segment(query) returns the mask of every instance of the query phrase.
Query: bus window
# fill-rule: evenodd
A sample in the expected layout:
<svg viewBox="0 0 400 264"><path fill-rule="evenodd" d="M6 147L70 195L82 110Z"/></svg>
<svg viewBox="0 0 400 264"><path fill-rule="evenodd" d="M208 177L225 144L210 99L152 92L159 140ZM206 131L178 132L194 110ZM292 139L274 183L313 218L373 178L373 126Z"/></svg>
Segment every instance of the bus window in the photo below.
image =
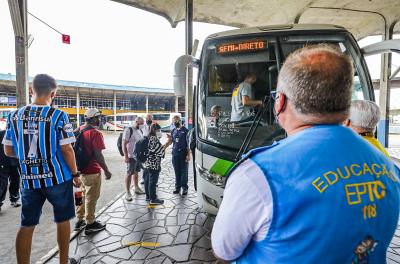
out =
<svg viewBox="0 0 400 264"><path fill-rule="evenodd" d="M211 43L206 47L203 59L204 71L199 81L199 91L197 97L198 103L198 133L199 137L214 144L234 150L238 150L241 146L244 139L247 135L251 125L256 125L255 133L252 137L249 145L249 149L261 146L269 145L285 136L283 129L278 125L273 114L273 101L270 96L271 92L276 90L278 72L278 68L292 52L307 45L325 43L336 46L343 52L349 55L354 65L354 74L353 99L367 99L371 100L368 89L368 74L364 69L362 58L359 57L351 40L344 35L326 36L321 35L303 36L286 36L281 38L278 45L275 39L265 39L264 49L256 52L222 54L218 52L219 43ZM249 72L255 73L257 80L252 85L252 99L264 101L263 107L259 106L251 108L247 122L236 122L232 117L232 99L235 95L235 90ZM257 124L252 123L259 109L262 114L260 120ZM280 56L280 62L276 61L278 51ZM243 40L247 42L252 40Z"/></svg>

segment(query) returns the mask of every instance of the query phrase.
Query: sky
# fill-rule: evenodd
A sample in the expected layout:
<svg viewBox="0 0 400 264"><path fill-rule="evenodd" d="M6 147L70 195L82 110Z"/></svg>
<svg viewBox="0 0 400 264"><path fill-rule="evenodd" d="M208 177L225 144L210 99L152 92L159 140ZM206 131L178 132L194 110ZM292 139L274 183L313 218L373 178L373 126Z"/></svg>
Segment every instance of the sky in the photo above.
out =
<svg viewBox="0 0 400 264"><path fill-rule="evenodd" d="M28 11L46 22L59 31L71 35L71 44L67 45L62 43L60 34L52 30L31 16L28 19L28 32L35 38L29 49L29 75L33 76L39 73L48 73L57 79L101 83L152 87L167 88L172 88L173 67L176 58L185 53L185 36L184 23L179 23L177 28L172 28L167 20L160 16L108 0L28 0ZM14 35L7 0L0 0L0 73L15 73L14 52ZM204 40L209 34L226 30L231 27L201 23L194 23L194 39Z"/></svg>
<svg viewBox="0 0 400 264"><path fill-rule="evenodd" d="M150 87L167 88L172 88L173 80L173 68L175 59L185 53L184 38L184 23L179 23L177 28L172 28L167 20L160 16L135 8L108 0L28 0L28 11L46 22L59 31L71 35L71 45L62 43L60 34L54 31L32 17L28 16L28 32L35 38L29 49L29 75L33 76L39 73L47 73L60 80L64 80ZM0 0L0 73L8 73L15 74L14 35L7 0ZM200 43L197 55L199 55L202 42L207 36L213 33L231 29L225 26L202 23L194 23L194 39L199 39ZM380 68L380 54L366 58L372 79L378 79ZM400 109L400 88L393 92L391 103ZM381 40L381 36L373 36L359 42L361 47ZM392 70L400 65L400 56L396 55L393 60Z"/></svg>

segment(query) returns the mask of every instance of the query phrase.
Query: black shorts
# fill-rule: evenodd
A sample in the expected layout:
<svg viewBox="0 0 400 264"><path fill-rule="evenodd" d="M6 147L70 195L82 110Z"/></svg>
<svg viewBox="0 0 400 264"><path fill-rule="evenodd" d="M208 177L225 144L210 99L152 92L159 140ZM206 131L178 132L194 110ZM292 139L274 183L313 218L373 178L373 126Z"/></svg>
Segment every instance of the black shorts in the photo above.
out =
<svg viewBox="0 0 400 264"><path fill-rule="evenodd" d="M141 164L134 159L135 158L129 158L129 163L127 165L127 174L130 175L131 175L135 173L140 172Z"/></svg>

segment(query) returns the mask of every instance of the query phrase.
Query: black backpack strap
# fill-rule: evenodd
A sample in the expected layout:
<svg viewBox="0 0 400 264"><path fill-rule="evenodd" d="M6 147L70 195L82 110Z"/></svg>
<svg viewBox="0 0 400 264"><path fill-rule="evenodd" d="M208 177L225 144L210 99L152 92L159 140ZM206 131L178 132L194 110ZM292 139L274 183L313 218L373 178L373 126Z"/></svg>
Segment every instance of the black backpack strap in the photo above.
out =
<svg viewBox="0 0 400 264"><path fill-rule="evenodd" d="M129 141L132 136L133 134L133 128L131 127L129 127L130 134L129 139Z"/></svg>

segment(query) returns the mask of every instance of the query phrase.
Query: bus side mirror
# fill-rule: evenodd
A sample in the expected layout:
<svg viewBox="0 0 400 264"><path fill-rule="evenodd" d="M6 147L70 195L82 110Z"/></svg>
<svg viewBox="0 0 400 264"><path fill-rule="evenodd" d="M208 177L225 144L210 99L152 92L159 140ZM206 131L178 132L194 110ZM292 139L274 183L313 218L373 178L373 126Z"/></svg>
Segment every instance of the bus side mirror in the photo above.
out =
<svg viewBox="0 0 400 264"><path fill-rule="evenodd" d="M199 60L198 60L194 57L190 55L182 55L176 60L174 68L174 80L173 82L175 95L178 96L185 96L186 92L186 71L187 67L197 67L199 63Z"/></svg>

